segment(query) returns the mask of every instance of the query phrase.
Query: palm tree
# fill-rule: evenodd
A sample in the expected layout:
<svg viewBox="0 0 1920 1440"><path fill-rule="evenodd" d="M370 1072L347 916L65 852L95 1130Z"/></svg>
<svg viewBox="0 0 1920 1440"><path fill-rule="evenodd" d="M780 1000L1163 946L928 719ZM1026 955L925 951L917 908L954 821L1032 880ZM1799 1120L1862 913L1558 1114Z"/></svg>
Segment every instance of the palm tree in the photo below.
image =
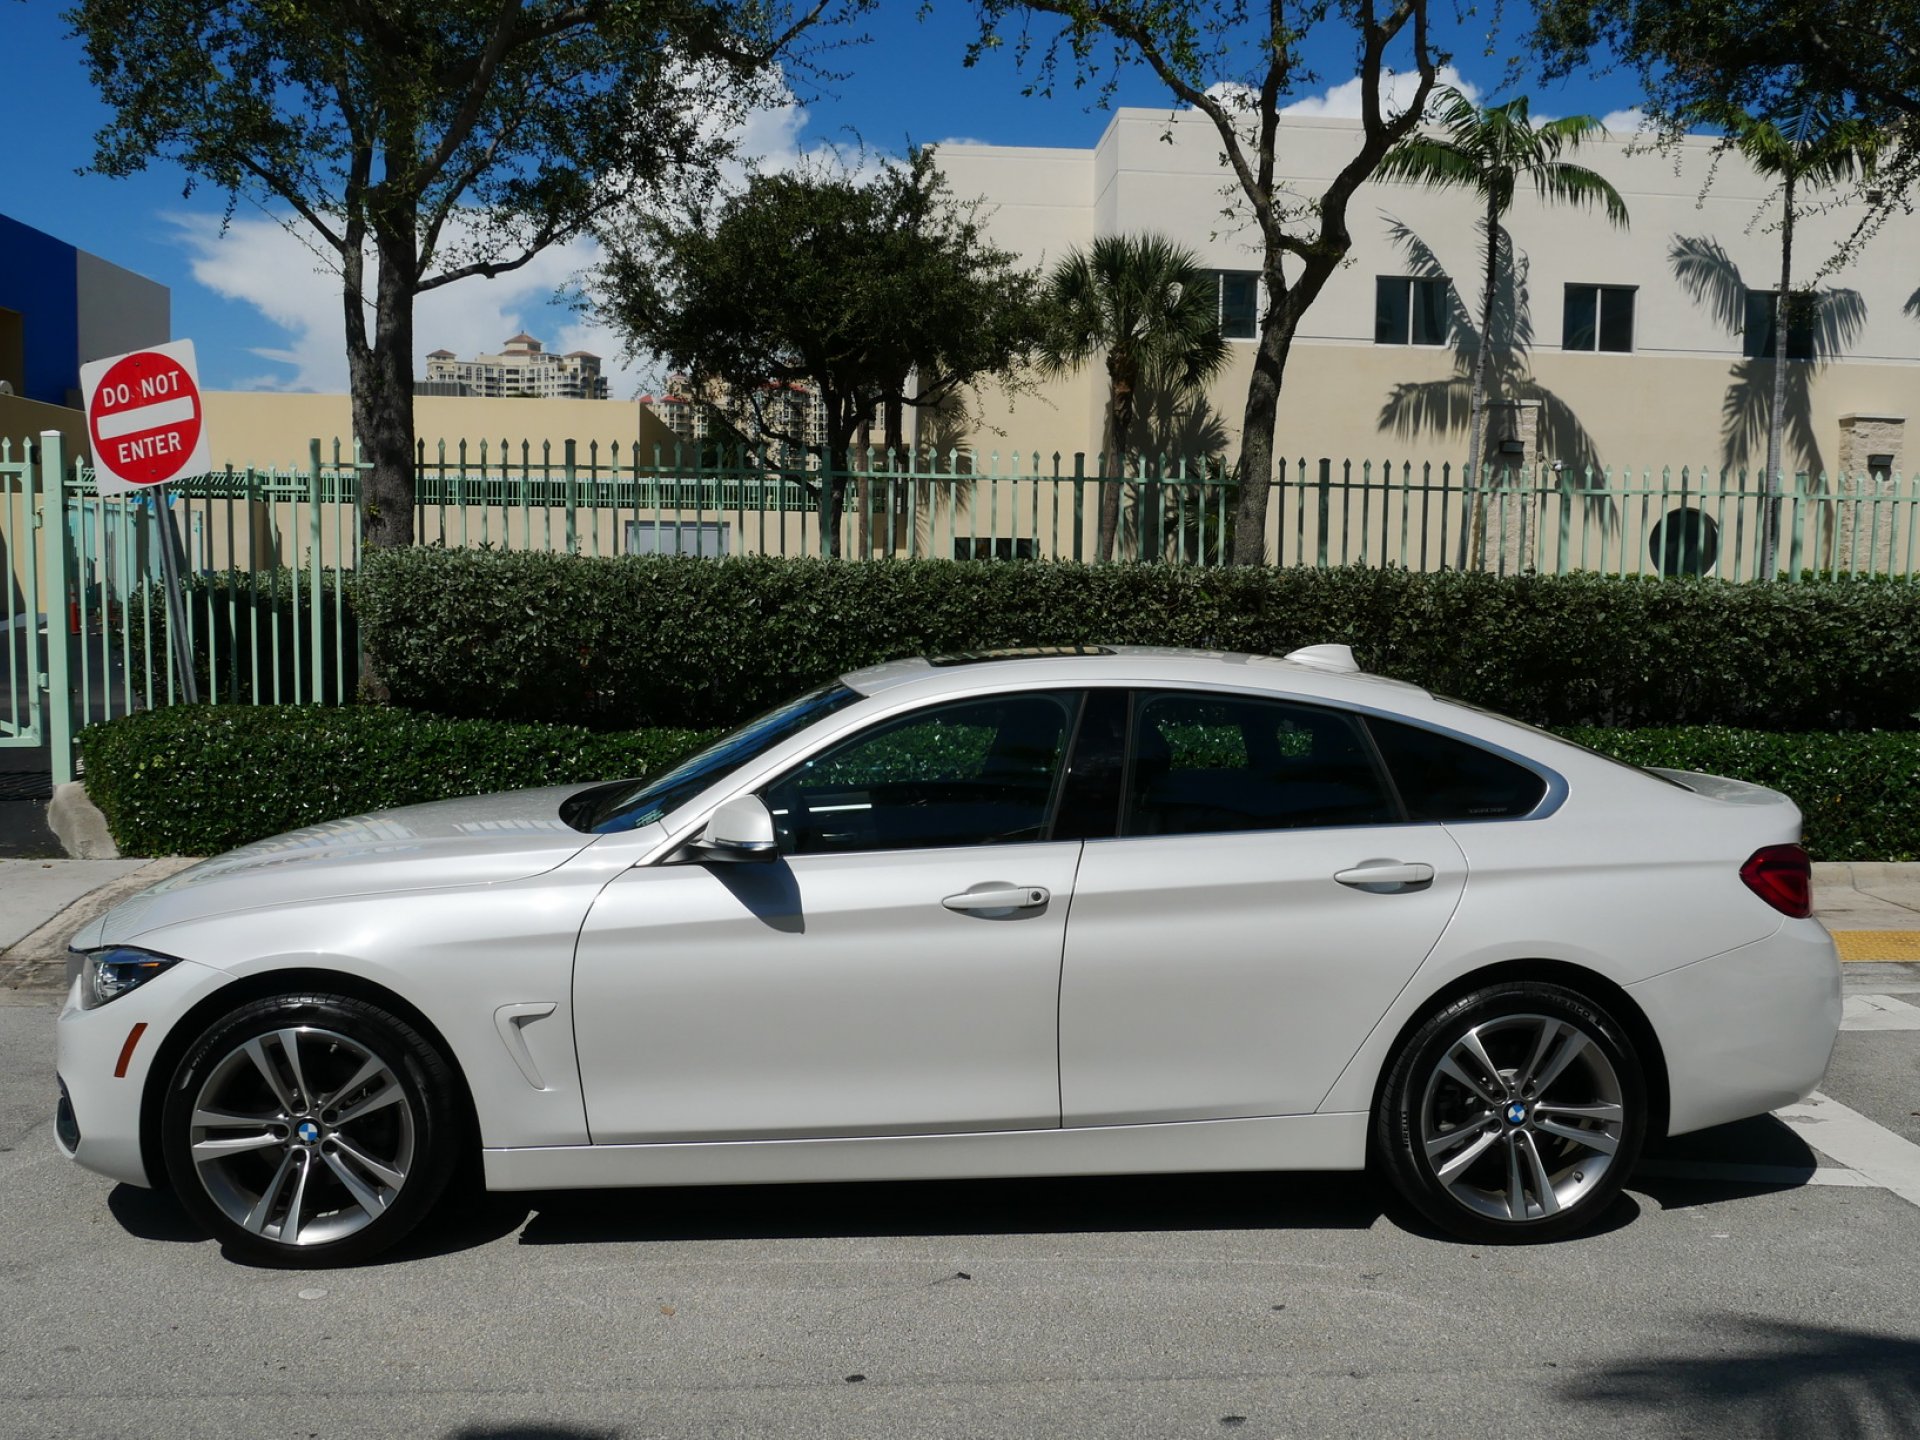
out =
<svg viewBox="0 0 1920 1440"><path fill-rule="evenodd" d="M1809 302L1792 291L1793 242L1798 194L1805 189L1835 185L1872 173L1879 142L1878 131L1846 112L1836 97L1815 91L1803 82L1794 85L1777 109L1757 116L1728 105L1704 104L1689 112L1690 121L1718 128L1757 173L1780 180L1781 281L1773 307L1773 388L1769 418L1765 486L1765 518L1762 530L1758 575L1771 579L1777 572L1782 455L1786 410L1788 343L1796 312Z"/></svg>
<svg viewBox="0 0 1920 1440"><path fill-rule="evenodd" d="M1480 332L1470 395L1468 453L1465 473L1470 485L1479 478L1486 425L1488 357L1495 344L1493 325L1503 234L1500 222L1512 206L1519 183L1527 180L1541 200L1590 207L1600 203L1611 223L1623 227L1629 222L1625 202L1615 188L1597 172L1558 158L1590 138L1607 133L1598 118L1580 115L1533 124L1524 95L1499 106L1480 107L1452 87L1436 96L1434 112L1441 133L1412 135L1385 158L1380 176L1442 188L1456 187L1472 189L1483 203L1485 253ZM1462 563L1464 567L1468 526L1462 525Z"/></svg>
<svg viewBox="0 0 1920 1440"><path fill-rule="evenodd" d="M1113 482L1101 486L1097 555L1109 560L1118 528L1124 460L1131 439L1139 390L1144 384L1186 391L1199 390L1225 366L1229 347L1220 332L1216 283L1196 255L1162 235L1137 234L1096 238L1090 247L1074 249L1052 272L1046 285L1055 313L1052 333L1042 349L1042 371L1055 375L1074 371L1103 351L1110 384L1110 462L1120 465Z"/></svg>

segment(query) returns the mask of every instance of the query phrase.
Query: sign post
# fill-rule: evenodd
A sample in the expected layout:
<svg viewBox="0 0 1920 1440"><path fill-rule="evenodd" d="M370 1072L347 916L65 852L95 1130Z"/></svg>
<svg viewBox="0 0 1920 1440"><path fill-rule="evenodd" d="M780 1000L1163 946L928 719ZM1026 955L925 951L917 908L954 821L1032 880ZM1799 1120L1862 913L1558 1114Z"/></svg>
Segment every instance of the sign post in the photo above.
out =
<svg viewBox="0 0 1920 1440"><path fill-rule="evenodd" d="M160 558L168 611L168 630L183 697L189 703L199 702L181 575L185 559L180 537L158 491L177 476L205 473L211 465L193 343L182 340L82 365L81 377L97 491L102 497L146 492L160 526Z"/></svg>

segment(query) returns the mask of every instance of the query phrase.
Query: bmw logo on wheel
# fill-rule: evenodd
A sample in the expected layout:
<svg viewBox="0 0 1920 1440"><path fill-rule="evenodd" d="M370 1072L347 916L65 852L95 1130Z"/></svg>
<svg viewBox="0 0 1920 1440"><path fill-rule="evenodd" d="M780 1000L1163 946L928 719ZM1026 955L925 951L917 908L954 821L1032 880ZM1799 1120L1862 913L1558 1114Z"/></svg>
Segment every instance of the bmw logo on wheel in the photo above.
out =
<svg viewBox="0 0 1920 1440"><path fill-rule="evenodd" d="M1528 1116L1527 1108L1523 1103L1515 1102L1507 1106L1506 1117L1509 1124L1517 1126L1523 1124Z"/></svg>
<svg viewBox="0 0 1920 1440"><path fill-rule="evenodd" d="M300 1123L296 1130L297 1135L301 1142L310 1145L316 1143L320 1137L320 1129L312 1120L307 1120Z"/></svg>

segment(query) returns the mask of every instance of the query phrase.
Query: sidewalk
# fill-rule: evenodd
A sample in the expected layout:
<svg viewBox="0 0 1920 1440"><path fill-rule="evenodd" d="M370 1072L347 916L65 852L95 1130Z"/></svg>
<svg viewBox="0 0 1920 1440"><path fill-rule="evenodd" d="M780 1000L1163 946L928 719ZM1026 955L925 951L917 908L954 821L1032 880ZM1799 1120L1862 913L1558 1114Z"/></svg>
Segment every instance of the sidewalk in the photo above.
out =
<svg viewBox="0 0 1920 1440"><path fill-rule="evenodd" d="M188 858L173 857L154 860L0 860L0 990L44 990L62 983L67 939L85 923L132 894L195 862ZM1920 863L1817 863L1813 868L1815 914L1835 935L1842 961L1920 962Z"/></svg>

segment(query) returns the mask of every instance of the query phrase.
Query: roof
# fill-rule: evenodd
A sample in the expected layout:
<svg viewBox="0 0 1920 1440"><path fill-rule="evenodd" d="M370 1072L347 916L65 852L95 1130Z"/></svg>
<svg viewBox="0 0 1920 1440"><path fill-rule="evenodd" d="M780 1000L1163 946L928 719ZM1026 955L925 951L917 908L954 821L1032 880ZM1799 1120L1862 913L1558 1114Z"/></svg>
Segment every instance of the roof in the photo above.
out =
<svg viewBox="0 0 1920 1440"><path fill-rule="evenodd" d="M567 352L566 358L586 358L598 360L602 357L595 353L582 349L578 349L571 352Z"/></svg>
<svg viewBox="0 0 1920 1440"><path fill-rule="evenodd" d="M844 675L848 685L868 695L912 685L957 692L998 688L1014 671L1025 684L1208 684L1355 699L1389 689L1404 695L1425 695L1425 691L1404 681L1344 668L1326 646L1308 647L1283 657L1183 648L1124 646L1052 646L970 652L962 655L900 659Z"/></svg>
<svg viewBox="0 0 1920 1440"><path fill-rule="evenodd" d="M428 358L433 359L449 359L456 358L454 352L446 349L438 349L428 352Z"/></svg>
<svg viewBox="0 0 1920 1440"><path fill-rule="evenodd" d="M539 344L538 339L523 331L510 337L503 344L525 343Z"/></svg>

